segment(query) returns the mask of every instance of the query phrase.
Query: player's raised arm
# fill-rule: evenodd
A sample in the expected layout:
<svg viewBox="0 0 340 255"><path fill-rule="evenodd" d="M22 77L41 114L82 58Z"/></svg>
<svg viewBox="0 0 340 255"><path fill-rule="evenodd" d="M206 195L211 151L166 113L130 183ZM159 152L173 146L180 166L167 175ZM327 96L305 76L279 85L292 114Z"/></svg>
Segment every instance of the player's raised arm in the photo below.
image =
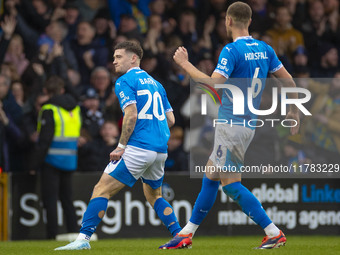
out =
<svg viewBox="0 0 340 255"><path fill-rule="evenodd" d="M193 65L189 62L188 58L188 54L187 50L183 47L179 47L176 51L173 57L174 61L188 73L191 78L198 82L208 83L209 85L213 85L217 83L225 83L226 79L225 77L220 74L215 72L210 76L200 71Z"/></svg>
<svg viewBox="0 0 340 255"><path fill-rule="evenodd" d="M120 138L119 143L116 149L110 153L110 160L119 160L125 150L125 148L129 139L131 135L134 130L137 119L137 109L136 104L129 104L124 110L124 115L122 127L122 132Z"/></svg>
<svg viewBox="0 0 340 255"><path fill-rule="evenodd" d="M281 68L272 74L277 78L279 78L281 82L284 87L296 87L296 85L292 77L284 67ZM298 133L300 124L299 112L297 106L294 104L290 104L290 107L288 112L286 116L286 119L292 119L296 120L297 124L295 127L291 127L290 131L292 135L294 135ZM298 94L296 93L289 93L287 94L290 99L298 99Z"/></svg>

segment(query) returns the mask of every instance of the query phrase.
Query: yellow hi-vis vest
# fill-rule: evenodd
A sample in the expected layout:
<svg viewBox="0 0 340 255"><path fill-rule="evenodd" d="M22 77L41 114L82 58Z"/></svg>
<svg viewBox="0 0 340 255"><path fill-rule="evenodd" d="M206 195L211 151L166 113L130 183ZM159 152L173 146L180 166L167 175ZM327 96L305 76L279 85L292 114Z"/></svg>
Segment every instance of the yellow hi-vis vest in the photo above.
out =
<svg viewBox="0 0 340 255"><path fill-rule="evenodd" d="M76 170L77 166L77 141L80 135L81 123L81 118L80 107L76 106L72 111L68 111L61 107L50 104L45 104L41 109L39 114L37 130L39 133L41 129L41 117L44 110L53 110L54 126L54 135L53 140L50 146L46 157L45 162L59 169L70 171Z"/></svg>

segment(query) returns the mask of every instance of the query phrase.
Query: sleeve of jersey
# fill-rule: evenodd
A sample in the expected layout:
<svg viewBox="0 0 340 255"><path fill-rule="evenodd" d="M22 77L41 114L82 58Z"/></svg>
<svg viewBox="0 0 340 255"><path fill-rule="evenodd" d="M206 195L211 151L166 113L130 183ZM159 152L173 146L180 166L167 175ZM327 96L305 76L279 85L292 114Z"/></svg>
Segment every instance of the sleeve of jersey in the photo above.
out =
<svg viewBox="0 0 340 255"><path fill-rule="evenodd" d="M163 105L165 113L168 112L174 111L173 110L171 106L169 101L168 100L166 92L163 86L161 86L162 100Z"/></svg>
<svg viewBox="0 0 340 255"><path fill-rule="evenodd" d="M123 80L118 80L116 83L115 88L115 92L119 101L121 109L124 110L128 105L132 104L136 104L136 91L131 87L127 81Z"/></svg>
<svg viewBox="0 0 340 255"><path fill-rule="evenodd" d="M232 52L233 50L235 51L235 49L231 48L232 47L225 46L221 52L220 56L219 57L218 63L214 71L220 74L226 78L228 79L231 74L233 72L235 61L235 59L234 54L237 52Z"/></svg>
<svg viewBox="0 0 340 255"><path fill-rule="evenodd" d="M270 54L270 63L269 72L272 73L273 73L279 70L279 69L283 67L283 65L279 59L278 58L274 50L271 46L268 45L269 50Z"/></svg>

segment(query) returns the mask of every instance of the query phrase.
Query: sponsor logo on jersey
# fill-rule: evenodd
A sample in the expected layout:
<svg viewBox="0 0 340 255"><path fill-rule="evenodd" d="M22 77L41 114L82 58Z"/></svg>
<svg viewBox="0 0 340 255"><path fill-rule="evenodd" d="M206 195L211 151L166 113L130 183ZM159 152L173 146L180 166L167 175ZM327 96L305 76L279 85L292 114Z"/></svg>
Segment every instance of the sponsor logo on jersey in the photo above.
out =
<svg viewBox="0 0 340 255"><path fill-rule="evenodd" d="M258 43L254 42L255 43L246 43L246 46L258 46Z"/></svg>
<svg viewBox="0 0 340 255"><path fill-rule="evenodd" d="M221 60L221 64L225 66L226 65L227 65L228 60L226 58L222 58Z"/></svg>
<svg viewBox="0 0 340 255"><path fill-rule="evenodd" d="M225 70L225 72L228 72L230 70L226 67L228 66L224 66L220 64L218 64L217 67L217 69L221 70Z"/></svg>

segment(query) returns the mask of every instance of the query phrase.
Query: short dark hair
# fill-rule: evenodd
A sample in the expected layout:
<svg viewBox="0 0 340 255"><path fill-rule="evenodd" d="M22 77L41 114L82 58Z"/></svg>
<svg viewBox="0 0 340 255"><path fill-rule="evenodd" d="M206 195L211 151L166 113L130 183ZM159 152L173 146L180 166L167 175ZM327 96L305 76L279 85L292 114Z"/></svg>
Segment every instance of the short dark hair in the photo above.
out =
<svg viewBox="0 0 340 255"><path fill-rule="evenodd" d="M45 89L46 89L48 94L53 95L57 95L61 94L61 92L65 85L64 80L59 77L55 75L51 75L46 81L44 85Z"/></svg>
<svg viewBox="0 0 340 255"><path fill-rule="evenodd" d="M114 51L118 49L124 49L129 52L136 54L141 60L143 56L143 50L141 46L138 42L132 41L125 41L120 43L119 43L114 47Z"/></svg>
<svg viewBox="0 0 340 255"><path fill-rule="evenodd" d="M230 16L235 22L240 23L244 25L247 25L252 15L252 11L249 5L245 3L241 2L236 2L232 4L231 4L227 10L227 16Z"/></svg>

